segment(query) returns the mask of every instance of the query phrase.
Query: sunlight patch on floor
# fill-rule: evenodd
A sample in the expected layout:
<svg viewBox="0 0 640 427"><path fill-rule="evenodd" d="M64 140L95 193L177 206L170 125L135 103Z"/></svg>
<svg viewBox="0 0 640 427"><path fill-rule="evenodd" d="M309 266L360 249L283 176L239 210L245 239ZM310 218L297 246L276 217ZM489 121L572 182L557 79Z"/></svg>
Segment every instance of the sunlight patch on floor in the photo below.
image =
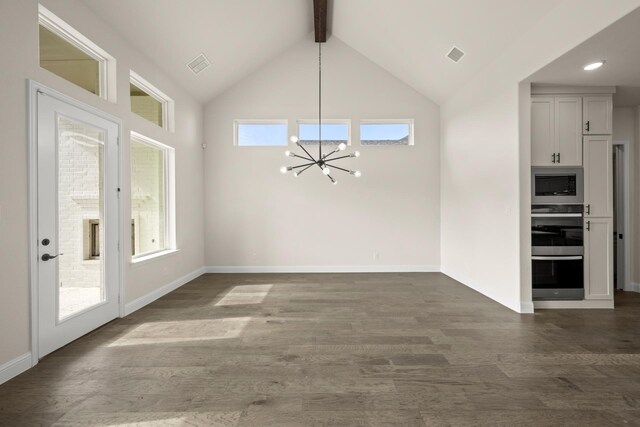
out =
<svg viewBox="0 0 640 427"><path fill-rule="evenodd" d="M241 414L239 411L223 411L219 412L202 412L198 413L188 412L171 412L137 413L127 412L117 413L69 414L65 416L60 420L63 424L76 425L88 425L100 427L166 427L189 426L229 426L236 425L240 418Z"/></svg>
<svg viewBox="0 0 640 427"><path fill-rule="evenodd" d="M171 343L177 343L236 338L240 335L252 318L250 317L237 317L233 318L188 320L183 320L164 322L149 322L141 325L109 345L109 347Z"/></svg>
<svg viewBox="0 0 640 427"><path fill-rule="evenodd" d="M262 303L273 286L271 283L266 285L254 285L236 286L230 291L219 301L214 306L230 306L234 305L257 304Z"/></svg>

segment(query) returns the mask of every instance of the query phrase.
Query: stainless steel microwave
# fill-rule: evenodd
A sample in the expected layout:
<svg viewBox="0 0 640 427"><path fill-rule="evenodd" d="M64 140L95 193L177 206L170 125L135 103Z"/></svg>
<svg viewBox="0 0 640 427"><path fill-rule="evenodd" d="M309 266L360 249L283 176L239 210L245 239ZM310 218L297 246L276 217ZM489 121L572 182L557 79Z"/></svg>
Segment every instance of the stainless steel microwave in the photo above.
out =
<svg viewBox="0 0 640 427"><path fill-rule="evenodd" d="M564 168L552 167L533 167L531 181L532 185L532 204L582 204L584 200L583 167L568 167Z"/></svg>

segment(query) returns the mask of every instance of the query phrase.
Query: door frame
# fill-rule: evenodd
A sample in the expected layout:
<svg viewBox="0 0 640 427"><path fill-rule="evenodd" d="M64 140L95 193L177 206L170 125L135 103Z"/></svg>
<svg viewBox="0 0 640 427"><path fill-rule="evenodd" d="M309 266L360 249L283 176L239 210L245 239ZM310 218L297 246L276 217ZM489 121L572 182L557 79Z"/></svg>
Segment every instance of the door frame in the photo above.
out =
<svg viewBox="0 0 640 427"><path fill-rule="evenodd" d="M37 126L38 122L38 104L37 100L39 92L46 95L117 124L118 156L117 181L118 189L122 188L122 175L123 153L121 146L123 131L122 120L33 80L27 79L28 118L28 216L29 260L30 310L30 317L31 367L35 366L39 362L38 321L38 255L38 164L37 160L38 138ZM123 267L124 263L123 251L119 250L117 259L118 265L118 271L116 275L118 282L119 317L125 316ZM124 214L119 192L117 205L118 249L122 234L122 219Z"/></svg>
<svg viewBox="0 0 640 427"><path fill-rule="evenodd" d="M628 237L624 238L624 272L621 289L625 291L635 291L631 283L631 265L630 261L631 247L631 238L632 234L630 216L630 197L631 191L630 186L631 182L630 177L630 162L632 146L629 140L613 140L613 148L617 145L622 146L624 151L623 172L623 196L624 234ZM620 280L619 275L617 280Z"/></svg>

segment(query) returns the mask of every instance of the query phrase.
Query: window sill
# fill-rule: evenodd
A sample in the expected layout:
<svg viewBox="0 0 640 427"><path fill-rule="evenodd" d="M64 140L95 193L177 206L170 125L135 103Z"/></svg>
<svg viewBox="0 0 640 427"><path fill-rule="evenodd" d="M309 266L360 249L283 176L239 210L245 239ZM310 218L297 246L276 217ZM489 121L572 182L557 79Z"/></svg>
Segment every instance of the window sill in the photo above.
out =
<svg viewBox="0 0 640 427"><path fill-rule="evenodd" d="M155 260L162 257L172 255L180 251L178 249L168 249L143 256L134 258L131 259L131 265L135 267Z"/></svg>

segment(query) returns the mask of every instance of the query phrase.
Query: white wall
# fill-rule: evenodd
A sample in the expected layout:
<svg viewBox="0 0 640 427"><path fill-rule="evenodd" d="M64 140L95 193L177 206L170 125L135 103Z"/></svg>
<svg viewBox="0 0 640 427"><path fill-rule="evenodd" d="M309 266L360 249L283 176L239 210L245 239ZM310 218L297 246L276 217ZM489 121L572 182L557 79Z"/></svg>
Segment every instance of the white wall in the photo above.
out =
<svg viewBox="0 0 640 427"><path fill-rule="evenodd" d="M283 267L295 270L306 266L315 269L346 269L354 267L366 270L439 268L440 262L439 110L436 105L334 37L323 46L323 118L352 119L352 144L349 150L359 150L362 154L359 159L349 159L344 164L361 170L363 175L359 179L337 172L338 185L334 186L319 171L310 169L298 178L278 173L278 167L292 163L284 155L285 147L237 147L233 145L233 119L289 119L290 133L294 135L296 119L317 118L318 48L310 36L214 100L205 109L205 135L208 146L205 157L206 261L209 266L257 267L261 270ZM358 120L364 118L415 118L415 146L359 147ZM380 252L380 260L374 260L374 252Z"/></svg>
<svg viewBox="0 0 640 427"><path fill-rule="evenodd" d="M448 100L441 108L442 234L442 268L445 273L516 311L528 311L532 309L529 286L523 278L523 268L530 261L519 256L530 247L529 226L523 210L530 191L527 180L522 178L526 172L521 156L529 156L530 142L528 127L519 121L530 119L518 101L520 96L527 96L527 90L519 87L519 83L540 68L640 5L639 0L621 0L614 2L602 0L566 0L548 14L534 27L517 40L487 68L478 71L477 76ZM575 11L580 11L578 20Z"/></svg>
<svg viewBox="0 0 640 427"><path fill-rule="evenodd" d="M202 107L144 57L80 2L73 0L60 1L48 0L42 1L43 5L107 51L117 59L117 103L108 102L38 67L38 2L34 0L3 0L0 4L0 85L2 92L0 103L0 126L2 130L2 152L0 162L0 365L30 351L27 195L27 99L26 80L32 79L122 119L124 136L133 130L176 148L177 243L180 250L177 254L134 267L128 262L124 264L125 290L125 301L129 302L203 266L203 246L202 227L203 221L202 144ZM168 133L129 111L129 72L130 68L157 86L176 101L176 133ZM128 137L122 147L124 151L122 203L126 212L130 212Z"/></svg>

